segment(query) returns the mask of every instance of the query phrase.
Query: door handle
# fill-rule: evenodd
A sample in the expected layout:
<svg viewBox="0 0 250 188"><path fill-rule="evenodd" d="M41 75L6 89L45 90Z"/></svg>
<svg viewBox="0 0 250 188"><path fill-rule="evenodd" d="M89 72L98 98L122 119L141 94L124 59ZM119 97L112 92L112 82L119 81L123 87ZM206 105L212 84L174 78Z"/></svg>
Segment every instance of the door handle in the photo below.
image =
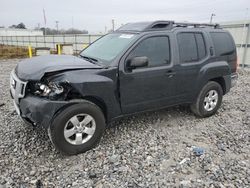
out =
<svg viewBox="0 0 250 188"><path fill-rule="evenodd" d="M210 55L213 56L214 55L214 51L213 47L210 47L209 51L210 49Z"/></svg>
<svg viewBox="0 0 250 188"><path fill-rule="evenodd" d="M176 73L171 70L170 70L166 72L165 75L170 78L174 76Z"/></svg>

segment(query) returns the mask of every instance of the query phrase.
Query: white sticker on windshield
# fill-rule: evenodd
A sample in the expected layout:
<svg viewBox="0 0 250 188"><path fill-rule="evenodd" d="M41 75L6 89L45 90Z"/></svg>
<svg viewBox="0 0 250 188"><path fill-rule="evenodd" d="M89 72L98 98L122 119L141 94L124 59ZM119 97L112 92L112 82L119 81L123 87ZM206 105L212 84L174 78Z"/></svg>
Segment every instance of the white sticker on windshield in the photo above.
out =
<svg viewBox="0 0 250 188"><path fill-rule="evenodd" d="M133 37L135 35L131 34L123 34L118 37L120 38L124 38L129 39Z"/></svg>

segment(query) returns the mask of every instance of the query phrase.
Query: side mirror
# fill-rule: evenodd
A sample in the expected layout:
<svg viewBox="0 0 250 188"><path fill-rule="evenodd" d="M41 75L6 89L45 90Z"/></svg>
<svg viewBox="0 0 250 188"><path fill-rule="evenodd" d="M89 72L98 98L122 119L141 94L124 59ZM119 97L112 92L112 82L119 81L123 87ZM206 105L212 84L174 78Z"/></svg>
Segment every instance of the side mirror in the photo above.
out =
<svg viewBox="0 0 250 188"><path fill-rule="evenodd" d="M141 56L143 57L135 57L131 59L130 58L127 62L127 65L126 65L128 69L132 70L133 69L140 67L144 67L148 66L148 62L149 62L148 58L145 56Z"/></svg>

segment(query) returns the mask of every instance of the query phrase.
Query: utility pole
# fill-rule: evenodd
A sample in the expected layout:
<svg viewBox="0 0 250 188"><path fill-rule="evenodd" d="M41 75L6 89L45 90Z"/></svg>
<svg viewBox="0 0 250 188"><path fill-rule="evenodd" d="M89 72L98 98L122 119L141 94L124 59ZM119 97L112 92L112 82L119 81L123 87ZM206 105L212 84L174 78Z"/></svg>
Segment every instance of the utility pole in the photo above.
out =
<svg viewBox="0 0 250 188"><path fill-rule="evenodd" d="M45 11L44 7L43 9L43 13L44 19L44 35L46 35L46 25L47 21Z"/></svg>
<svg viewBox="0 0 250 188"><path fill-rule="evenodd" d="M73 35L74 22L74 17L72 15L72 21L71 19L72 23L72 33Z"/></svg>
<svg viewBox="0 0 250 188"><path fill-rule="evenodd" d="M210 24L212 24L213 18L215 16L217 16L213 13L212 12L210 19Z"/></svg>
<svg viewBox="0 0 250 188"><path fill-rule="evenodd" d="M115 28L115 22L113 18L112 20L112 29L114 32Z"/></svg>
<svg viewBox="0 0 250 188"><path fill-rule="evenodd" d="M59 31L59 25L58 27L59 21L55 21L57 30L57 35Z"/></svg>
<svg viewBox="0 0 250 188"><path fill-rule="evenodd" d="M249 26L247 27L246 28L247 24L248 13L249 9L247 8L246 7L245 19L244 17L244 22L242 30L241 41L239 52L238 54L240 54L239 59L240 57L240 62L243 68L244 68L245 64L245 55L246 51L242 53L243 45L243 43L246 43L244 44L246 49L247 47L248 34L247 32L246 36L245 35L245 31L248 27L249 30ZM246 37L245 42L244 41L244 36L245 38ZM247 30L248 33L249 32L248 30Z"/></svg>

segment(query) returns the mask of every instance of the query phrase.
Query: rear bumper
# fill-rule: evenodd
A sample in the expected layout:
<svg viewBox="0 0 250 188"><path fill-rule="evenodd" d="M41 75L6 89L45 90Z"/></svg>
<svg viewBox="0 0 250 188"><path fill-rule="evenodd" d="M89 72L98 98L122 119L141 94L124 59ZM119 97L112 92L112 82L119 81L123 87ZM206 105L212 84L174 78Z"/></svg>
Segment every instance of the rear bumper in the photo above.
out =
<svg viewBox="0 0 250 188"><path fill-rule="evenodd" d="M237 83L238 78L238 74L237 73L233 73L232 75L231 73L231 87L234 87Z"/></svg>

